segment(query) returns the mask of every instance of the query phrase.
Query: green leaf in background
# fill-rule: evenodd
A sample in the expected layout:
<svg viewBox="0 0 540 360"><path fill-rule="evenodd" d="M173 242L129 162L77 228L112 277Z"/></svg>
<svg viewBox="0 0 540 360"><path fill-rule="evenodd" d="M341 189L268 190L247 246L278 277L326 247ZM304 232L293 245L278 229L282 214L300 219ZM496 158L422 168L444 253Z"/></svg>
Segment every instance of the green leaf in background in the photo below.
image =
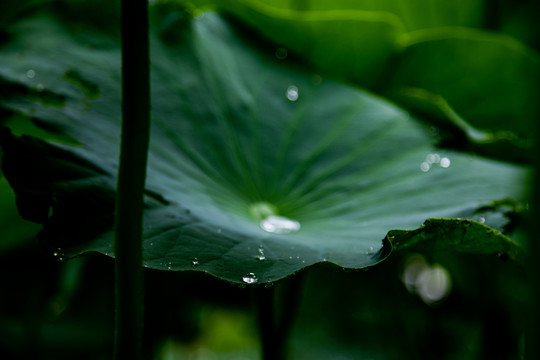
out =
<svg viewBox="0 0 540 360"><path fill-rule="evenodd" d="M379 87L385 76L392 56L401 50L396 40L406 30L399 18L393 13L381 11L370 11L360 8L349 9L337 8L325 11L299 11L292 9L274 7L259 1L203 1L194 2L200 6L210 6L232 14L251 26L280 46L276 49L276 57L285 58L289 51L298 54L323 71L371 88Z"/></svg>
<svg viewBox="0 0 540 360"><path fill-rule="evenodd" d="M320 12L338 10L358 10L376 12L385 12L390 13L400 18L407 31L445 26L466 26L477 27L482 25L484 14L484 2L477 0L469 1L465 0L451 1L426 0L330 0L249 0L243 3L262 3L283 9L316 11ZM218 5L223 1L213 1ZM195 0L194 4L201 1Z"/></svg>
<svg viewBox="0 0 540 360"><path fill-rule="evenodd" d="M230 13L257 29L265 36L293 53L300 55L323 73L327 73L385 94L429 121L463 134L463 138L446 145L505 160L531 163L531 127L540 115L537 99L540 95L540 58L536 52L508 35L480 30L489 16L499 5L476 1L449 2L425 0L393 1L352 1L348 0L332 1L273 1L259 0L225 1L200 0L191 2L203 7L210 5L225 12ZM287 54L283 48L276 56Z"/></svg>
<svg viewBox="0 0 540 360"><path fill-rule="evenodd" d="M540 93L540 57L535 52L509 36L465 29L448 28L407 34L404 38L407 44L393 82L397 88L396 100L415 108L413 101L421 102L415 106L425 111L430 105L442 113L438 116L448 119L464 130L471 142L486 144L504 141L501 154L513 144L514 157L510 160L523 160L524 149L531 149L533 123L540 117L540 106L537 100ZM530 161L532 154L526 152L526 156Z"/></svg>
<svg viewBox="0 0 540 360"><path fill-rule="evenodd" d="M371 94L309 73L290 61L275 59L275 48L257 45L243 39L229 24L213 13L203 13L190 24L177 29L179 41L162 42L157 35L152 35L152 135L148 169L144 251L145 266L158 269L204 271L231 282L255 283L276 281L314 263L328 262L349 268L363 268L380 262L389 252L381 244L389 230L419 228L427 218L475 218L475 211L504 198L522 199L527 171L521 167L434 148L430 132L399 108ZM82 146L49 143L30 137L16 137L6 130L2 133L3 169L23 205L18 207L44 226L40 237L64 258L92 250L113 255L111 230L120 122L120 50L100 35L93 38L89 32L71 33L48 16L24 21L11 29L13 41L0 48L0 77L15 90L0 102L1 106L33 116L35 122L76 139ZM60 104L27 96L26 90L38 88L64 101ZM505 238L504 244L486 248L490 254L518 246ZM476 234L489 240L494 231L483 227ZM439 242L451 241L450 237L436 233ZM420 241L406 234L407 241Z"/></svg>

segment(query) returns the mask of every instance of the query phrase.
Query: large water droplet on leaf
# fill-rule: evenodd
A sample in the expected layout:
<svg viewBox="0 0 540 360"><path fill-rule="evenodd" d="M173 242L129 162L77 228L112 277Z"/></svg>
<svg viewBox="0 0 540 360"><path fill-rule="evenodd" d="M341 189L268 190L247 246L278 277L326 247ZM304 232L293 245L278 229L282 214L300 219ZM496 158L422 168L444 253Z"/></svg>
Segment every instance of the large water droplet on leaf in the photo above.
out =
<svg viewBox="0 0 540 360"><path fill-rule="evenodd" d="M284 234L293 233L299 231L301 227L300 223L298 221L290 219L286 217L274 215L270 215L260 222L260 227L267 232L278 234Z"/></svg>

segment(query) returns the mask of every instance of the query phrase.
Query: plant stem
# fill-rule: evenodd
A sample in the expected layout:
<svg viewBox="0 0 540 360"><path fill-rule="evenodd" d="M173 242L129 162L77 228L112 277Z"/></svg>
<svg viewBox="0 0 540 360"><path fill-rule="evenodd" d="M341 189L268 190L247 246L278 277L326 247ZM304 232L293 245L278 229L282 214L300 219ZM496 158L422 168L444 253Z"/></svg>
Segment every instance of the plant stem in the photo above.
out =
<svg viewBox="0 0 540 360"><path fill-rule="evenodd" d="M277 285L268 288L262 287L255 289L255 293L262 348L262 358L265 360L282 360L286 358L286 345L298 307L303 279L303 274L298 274ZM276 303L282 306L277 310Z"/></svg>
<svg viewBox="0 0 540 360"><path fill-rule="evenodd" d="M526 331L525 352L525 359L529 360L540 359L540 310L539 306L540 302L540 263L537 258L540 254L540 243L539 239L540 229L540 190L539 186L540 182L540 142L536 141L535 146L535 166L533 179L530 185L531 191L530 212L528 222L528 271L529 291L528 322ZM536 135L535 140L540 134L540 124L536 124Z"/></svg>
<svg viewBox="0 0 540 360"><path fill-rule="evenodd" d="M258 319L260 331L263 360L279 360L283 357L280 356L280 348L282 347L278 340L275 321L275 310L274 306L275 302L275 294L274 287L266 288L265 286L255 289L256 302L258 313Z"/></svg>
<svg viewBox="0 0 540 360"><path fill-rule="evenodd" d="M116 321L114 359L138 360L142 358L143 304L142 231L143 207L143 195L145 181L150 122L149 65L148 12L147 0L122 0L122 134L117 188L116 211L116 230L115 249L116 265L115 269L116 281Z"/></svg>

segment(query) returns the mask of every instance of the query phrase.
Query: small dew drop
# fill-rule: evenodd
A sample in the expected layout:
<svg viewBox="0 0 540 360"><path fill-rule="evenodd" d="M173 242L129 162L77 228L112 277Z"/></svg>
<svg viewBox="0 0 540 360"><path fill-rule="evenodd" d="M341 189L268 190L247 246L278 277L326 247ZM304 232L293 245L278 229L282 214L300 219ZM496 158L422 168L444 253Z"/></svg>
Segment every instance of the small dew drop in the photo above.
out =
<svg viewBox="0 0 540 360"><path fill-rule="evenodd" d="M242 279L245 283L250 284L256 283L258 280L258 279L254 273L249 273L245 275L244 275Z"/></svg>
<svg viewBox="0 0 540 360"><path fill-rule="evenodd" d="M478 222L483 223L487 222L486 221L485 217L481 216L478 221Z"/></svg>
<svg viewBox="0 0 540 360"><path fill-rule="evenodd" d="M440 155L435 153L431 153L426 156L426 162L430 164L437 163L439 163L440 159Z"/></svg>
<svg viewBox="0 0 540 360"><path fill-rule="evenodd" d="M59 255L56 251L55 253L54 251L53 256L57 257Z"/></svg>
<svg viewBox="0 0 540 360"><path fill-rule="evenodd" d="M197 258L195 257L191 262L192 266L195 267L199 265L199 262Z"/></svg>
<svg viewBox="0 0 540 360"><path fill-rule="evenodd" d="M167 266L167 269L171 270L172 268L172 262L169 262Z"/></svg>
<svg viewBox="0 0 540 360"><path fill-rule="evenodd" d="M264 252L264 250L262 246L260 246L258 250L258 255L256 257L258 260L262 261L266 259Z"/></svg>
<svg viewBox="0 0 540 360"><path fill-rule="evenodd" d="M288 53L287 49L286 49L282 47L276 49L275 54L276 58L280 60L283 60L287 58L288 54Z"/></svg>
<svg viewBox="0 0 540 360"><path fill-rule="evenodd" d="M369 255L374 253L374 249L373 247L369 247L368 252L367 250L366 254Z"/></svg>
<svg viewBox="0 0 540 360"><path fill-rule="evenodd" d="M422 162L420 165L420 170L424 172L428 172L430 170L431 166L428 162Z"/></svg>
<svg viewBox="0 0 540 360"><path fill-rule="evenodd" d="M450 159L446 157L444 157L440 159L439 165L443 168L448 168L451 164Z"/></svg>
<svg viewBox="0 0 540 360"><path fill-rule="evenodd" d="M287 234L297 232L300 230L301 226L299 222L282 216L270 215L260 222L260 227L264 230L271 233L280 234Z"/></svg>
<svg viewBox="0 0 540 360"><path fill-rule="evenodd" d="M35 70L31 69L30 69L26 72L26 76L31 79L33 79L36 75L36 74Z"/></svg>
<svg viewBox="0 0 540 360"><path fill-rule="evenodd" d="M287 89L287 93L286 95L288 100L293 101L293 102L298 100L299 96L299 91L297 87L293 85L290 85Z"/></svg>

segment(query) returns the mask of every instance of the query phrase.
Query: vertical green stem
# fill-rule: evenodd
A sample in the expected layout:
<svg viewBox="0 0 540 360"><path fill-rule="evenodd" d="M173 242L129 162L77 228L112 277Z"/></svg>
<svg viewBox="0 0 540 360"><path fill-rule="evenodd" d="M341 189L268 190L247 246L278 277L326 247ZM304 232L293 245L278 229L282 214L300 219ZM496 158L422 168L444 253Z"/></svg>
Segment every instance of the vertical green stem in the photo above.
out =
<svg viewBox="0 0 540 360"><path fill-rule="evenodd" d="M295 276L283 281L279 284L269 288L262 287L255 289L255 297L258 313L258 319L261 339L262 355L263 360L282 360L287 358L287 343L291 330L294 319L295 320L301 295L301 289L304 278L304 274L296 274Z"/></svg>
<svg viewBox="0 0 540 360"><path fill-rule="evenodd" d="M275 321L275 296L274 287L267 288L263 287L255 289L256 302L258 313L258 320L261 338L262 356L262 360L282 360L283 345L277 331L277 327Z"/></svg>
<svg viewBox="0 0 540 360"><path fill-rule="evenodd" d="M149 116L150 110L149 71L148 9L147 0L122 0L122 133L117 190L115 255L116 259L116 324L114 358L118 360L123 359L136 360L142 358L143 299L142 236L143 199L149 138Z"/></svg>
<svg viewBox="0 0 540 360"><path fill-rule="evenodd" d="M528 325L526 331L525 360L531 360L540 359L540 262L538 257L540 254L540 144L537 137L540 136L540 124L536 124L536 128L535 161L535 169L534 176L530 185L532 189L531 200L530 205L531 213L528 220L529 239L528 250L528 266L529 288Z"/></svg>

